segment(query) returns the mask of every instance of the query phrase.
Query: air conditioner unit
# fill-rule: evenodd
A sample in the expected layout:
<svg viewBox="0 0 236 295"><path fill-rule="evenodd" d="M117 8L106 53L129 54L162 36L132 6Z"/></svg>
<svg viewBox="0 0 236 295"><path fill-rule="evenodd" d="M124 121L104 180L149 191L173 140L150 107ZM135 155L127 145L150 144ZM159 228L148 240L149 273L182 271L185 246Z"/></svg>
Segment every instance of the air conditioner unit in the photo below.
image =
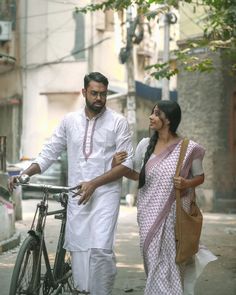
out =
<svg viewBox="0 0 236 295"><path fill-rule="evenodd" d="M7 41L11 40L12 32L12 22L8 21L0 21L0 41Z"/></svg>

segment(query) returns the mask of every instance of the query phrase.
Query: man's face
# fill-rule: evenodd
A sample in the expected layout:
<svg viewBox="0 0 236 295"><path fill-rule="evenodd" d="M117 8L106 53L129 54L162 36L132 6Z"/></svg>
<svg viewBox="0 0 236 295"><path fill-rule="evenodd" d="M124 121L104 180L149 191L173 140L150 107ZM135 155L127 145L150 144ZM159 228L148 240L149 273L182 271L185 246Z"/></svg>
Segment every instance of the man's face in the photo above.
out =
<svg viewBox="0 0 236 295"><path fill-rule="evenodd" d="M86 103L87 110L95 114L97 114L101 112L104 107L106 103L107 93L107 88L104 84L94 81L90 81L90 82L87 88L82 90L83 96L85 97Z"/></svg>

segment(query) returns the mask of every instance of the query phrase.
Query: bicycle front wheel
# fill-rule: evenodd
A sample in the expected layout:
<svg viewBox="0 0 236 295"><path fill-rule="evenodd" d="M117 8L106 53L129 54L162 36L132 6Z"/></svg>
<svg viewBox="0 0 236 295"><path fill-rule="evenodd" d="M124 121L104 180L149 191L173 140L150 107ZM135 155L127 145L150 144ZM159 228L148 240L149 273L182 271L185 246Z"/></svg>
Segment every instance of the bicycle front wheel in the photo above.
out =
<svg viewBox="0 0 236 295"><path fill-rule="evenodd" d="M30 295L39 295L40 289L40 276L41 258L39 248L39 242L36 238L32 236L28 236L24 241L18 253L16 261L11 280L10 290L9 295L27 294Z"/></svg>

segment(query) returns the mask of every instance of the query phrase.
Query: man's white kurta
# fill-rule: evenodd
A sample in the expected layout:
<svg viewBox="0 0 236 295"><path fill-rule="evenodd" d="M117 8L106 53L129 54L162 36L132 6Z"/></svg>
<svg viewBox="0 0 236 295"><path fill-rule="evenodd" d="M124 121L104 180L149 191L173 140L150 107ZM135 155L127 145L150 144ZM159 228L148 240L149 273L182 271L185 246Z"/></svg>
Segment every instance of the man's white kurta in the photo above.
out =
<svg viewBox="0 0 236 295"><path fill-rule="evenodd" d="M130 133L127 121L124 117L108 108L103 112L92 119L87 118L83 110L66 115L48 142L44 146L42 151L34 162L39 164L41 171L44 172L58 157L62 151L67 149L68 161L68 185L71 187L75 186L84 181L90 180L110 170L113 156L117 151L127 151L128 155L126 161L122 164L132 169L132 145ZM112 249L119 208L122 181L118 180L102 186L96 189L89 202L85 205L78 205L78 199L69 197L67 220L65 243L65 249L72 251L85 251L92 248Z"/></svg>

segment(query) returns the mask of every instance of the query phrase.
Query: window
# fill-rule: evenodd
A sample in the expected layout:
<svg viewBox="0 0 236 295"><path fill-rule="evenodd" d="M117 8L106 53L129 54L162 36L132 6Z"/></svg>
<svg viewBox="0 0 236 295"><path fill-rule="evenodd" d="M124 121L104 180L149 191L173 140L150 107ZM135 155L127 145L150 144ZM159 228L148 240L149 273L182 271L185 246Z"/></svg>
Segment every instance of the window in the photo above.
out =
<svg viewBox="0 0 236 295"><path fill-rule="evenodd" d="M100 31L114 31L114 14L112 10L109 10L104 12L102 11L97 11L96 14L96 29Z"/></svg>
<svg viewBox="0 0 236 295"><path fill-rule="evenodd" d="M74 12L73 15L76 24L75 31L75 40L74 47L72 51L72 54L76 60L83 59L85 58L85 49L84 51L85 45L85 26L84 15L81 13Z"/></svg>

